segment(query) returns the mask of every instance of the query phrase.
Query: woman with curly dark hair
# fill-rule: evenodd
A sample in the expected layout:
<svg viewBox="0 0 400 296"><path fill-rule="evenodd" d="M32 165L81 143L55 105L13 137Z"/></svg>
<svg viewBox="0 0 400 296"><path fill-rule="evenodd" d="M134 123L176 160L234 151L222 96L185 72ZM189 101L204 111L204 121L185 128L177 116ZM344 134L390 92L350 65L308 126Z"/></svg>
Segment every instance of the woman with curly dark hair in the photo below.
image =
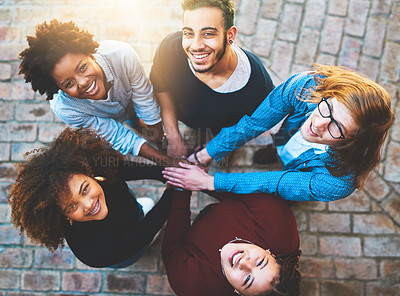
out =
<svg viewBox="0 0 400 296"><path fill-rule="evenodd" d="M23 74L26 82L31 83L32 89L46 95L52 110L62 121L71 126L77 127L92 128L110 142L114 148L124 154L140 155L163 165L167 164L172 160L148 144L145 140L130 129L125 128L122 123L126 121L133 127L141 131L152 141L159 144L163 135L163 131L160 114L151 83L147 77L136 53L129 44L113 40L109 40L98 43L88 31L80 29L74 22L63 22L53 19L49 23L44 22L38 25L34 36L27 36L29 47L22 51L19 56L21 61L19 74Z"/></svg>
<svg viewBox="0 0 400 296"><path fill-rule="evenodd" d="M207 192L221 202L206 206L190 226L190 191L176 191L166 226L162 248L162 255L169 282L176 295L211 296L256 295L299 295L299 288L301 276L297 268L300 254L299 245L300 243L295 219L289 207L283 200L267 194L255 194L237 195L233 193L225 193Z"/></svg>
<svg viewBox="0 0 400 296"><path fill-rule="evenodd" d="M34 241L43 245L52 251L64 247L64 238L78 260L92 267L125 267L139 259L164 223L172 202L173 189L166 189L160 200L146 215L125 181L131 180L150 179L165 181L160 173L163 167L128 161L118 152L111 148L108 142L89 129L76 129L66 128L48 147L34 150L29 153L27 161L19 165L17 178L11 189L9 200L12 211L13 224Z"/></svg>

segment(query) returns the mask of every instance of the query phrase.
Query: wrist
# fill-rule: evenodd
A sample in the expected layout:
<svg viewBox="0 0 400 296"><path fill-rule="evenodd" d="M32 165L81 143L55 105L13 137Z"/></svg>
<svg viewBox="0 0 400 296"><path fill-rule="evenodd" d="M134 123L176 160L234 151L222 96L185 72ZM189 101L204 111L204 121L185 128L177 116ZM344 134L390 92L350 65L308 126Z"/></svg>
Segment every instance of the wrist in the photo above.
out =
<svg viewBox="0 0 400 296"><path fill-rule="evenodd" d="M206 148L203 149L195 153L194 156L197 162L201 163L202 164L208 164L212 159L209 155L206 149Z"/></svg>
<svg viewBox="0 0 400 296"><path fill-rule="evenodd" d="M213 191L215 190L214 183L214 176L212 176L208 175L206 185L206 190Z"/></svg>

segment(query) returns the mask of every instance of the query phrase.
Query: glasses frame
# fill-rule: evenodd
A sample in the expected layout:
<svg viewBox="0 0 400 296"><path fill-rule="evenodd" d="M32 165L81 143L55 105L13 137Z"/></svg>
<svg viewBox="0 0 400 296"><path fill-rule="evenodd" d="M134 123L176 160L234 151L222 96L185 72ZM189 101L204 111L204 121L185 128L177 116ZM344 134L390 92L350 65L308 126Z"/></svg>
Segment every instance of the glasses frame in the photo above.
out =
<svg viewBox="0 0 400 296"><path fill-rule="evenodd" d="M332 138L337 139L345 139L342 129L336 120L333 118L332 113L331 107L326 98L324 96L318 104L318 110L320 114L323 118L330 118L331 121L330 122L328 125L328 131ZM336 125L340 132L340 136L338 137L333 136L330 130L330 127L332 123ZM329 113L329 115L325 116L322 113L320 109L320 106L322 102L325 102L328 107Z"/></svg>

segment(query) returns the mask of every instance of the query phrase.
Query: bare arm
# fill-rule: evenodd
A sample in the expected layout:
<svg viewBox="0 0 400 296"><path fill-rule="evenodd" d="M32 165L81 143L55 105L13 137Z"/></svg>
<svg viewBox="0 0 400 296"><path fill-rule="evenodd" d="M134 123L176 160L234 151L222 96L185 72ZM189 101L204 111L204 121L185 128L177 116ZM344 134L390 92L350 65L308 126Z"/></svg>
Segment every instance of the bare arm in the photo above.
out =
<svg viewBox="0 0 400 296"><path fill-rule="evenodd" d="M161 115L166 134L167 139L168 143L167 152L168 155L174 157L186 157L187 152L187 148L179 131L177 118L175 109L172 98L172 92L157 92L156 95L159 104L161 108Z"/></svg>
<svg viewBox="0 0 400 296"><path fill-rule="evenodd" d="M139 152L139 156L141 156L154 162L162 166L177 166L179 161L179 158L174 158L166 155L160 151L156 149L149 144L145 142L141 147Z"/></svg>

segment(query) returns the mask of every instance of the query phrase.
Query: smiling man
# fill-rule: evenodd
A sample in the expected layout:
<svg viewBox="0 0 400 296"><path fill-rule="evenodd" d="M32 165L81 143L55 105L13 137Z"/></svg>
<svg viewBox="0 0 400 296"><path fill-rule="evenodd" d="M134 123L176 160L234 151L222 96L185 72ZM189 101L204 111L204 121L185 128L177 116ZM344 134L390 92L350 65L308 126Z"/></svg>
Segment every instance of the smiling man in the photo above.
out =
<svg viewBox="0 0 400 296"><path fill-rule="evenodd" d="M138 129L142 127L147 128L147 133L154 142L160 141L163 134L160 112L154 95L152 86L146 75L137 55L131 46L123 42L111 40L98 43L93 40L93 35L88 32L77 27L72 21L63 23L55 19L49 22L45 22L37 26L35 36L27 36L29 47L20 53L21 64L19 73L24 75L26 82L30 82L34 91L47 95L51 108L60 119L67 124L76 127L92 128L110 142L114 148L124 154L140 155L163 165L171 163L172 159L155 149L133 131L124 127L122 123L127 120L133 127ZM139 118L143 120L144 124L140 125Z"/></svg>
<svg viewBox="0 0 400 296"><path fill-rule="evenodd" d="M245 115L250 115L258 106L274 87L269 75L258 57L234 44L238 29L234 25L234 3L230 0L211 0L206 1L190 0L184 0L182 4L183 12L183 27L181 32L177 32L166 37L160 45L155 55L150 76L161 110L161 114L168 142L167 155L178 157L186 156L192 147L187 146L178 129L178 120L194 129L200 137L201 142L195 144L204 144L219 132L222 128L234 125Z"/></svg>

